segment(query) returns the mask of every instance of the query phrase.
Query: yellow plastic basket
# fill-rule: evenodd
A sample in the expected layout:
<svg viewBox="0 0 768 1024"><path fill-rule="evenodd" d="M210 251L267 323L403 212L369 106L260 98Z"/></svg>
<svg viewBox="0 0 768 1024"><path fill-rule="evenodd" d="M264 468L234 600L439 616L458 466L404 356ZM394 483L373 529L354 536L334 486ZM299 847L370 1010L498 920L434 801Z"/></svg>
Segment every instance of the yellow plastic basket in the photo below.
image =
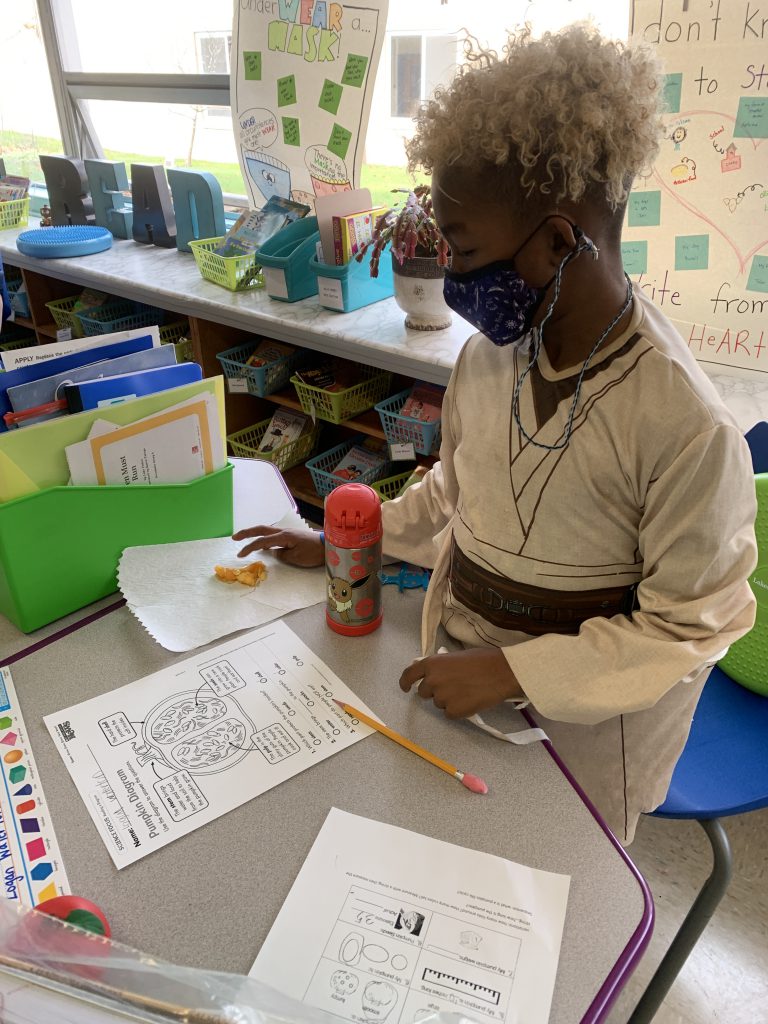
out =
<svg viewBox="0 0 768 1024"><path fill-rule="evenodd" d="M189 324L187 320L179 320L163 325L159 326L159 336L161 344L177 343L189 332Z"/></svg>
<svg viewBox="0 0 768 1024"><path fill-rule="evenodd" d="M337 424L371 408L387 394L391 380L391 373L361 364L353 364L354 370L360 378L359 383L338 391L329 391L303 382L295 375L291 377L303 410L311 416Z"/></svg>
<svg viewBox="0 0 768 1024"><path fill-rule="evenodd" d="M382 479L370 484L373 490L377 492L383 501L391 500L399 494L400 490L412 474L413 470L408 471Z"/></svg>
<svg viewBox="0 0 768 1024"><path fill-rule="evenodd" d="M253 254L224 257L213 251L224 241L224 236L206 239L191 240L189 244L202 277L233 291L246 290L265 286L262 269L257 263Z"/></svg>
<svg viewBox="0 0 768 1024"><path fill-rule="evenodd" d="M83 338L83 328L78 316L73 309L80 296L77 295L45 303L46 307L50 313L58 329L71 328L72 338Z"/></svg>
<svg viewBox="0 0 768 1024"><path fill-rule="evenodd" d="M0 230L3 230L26 226L28 222L30 199L29 197L22 199L4 201L0 202Z"/></svg>
<svg viewBox="0 0 768 1024"><path fill-rule="evenodd" d="M258 447L271 421L271 418L226 436L233 455L248 458L258 458L272 462L280 471L288 469L302 462L311 455L317 443L320 427L316 424L309 433L282 446L274 452L259 452Z"/></svg>

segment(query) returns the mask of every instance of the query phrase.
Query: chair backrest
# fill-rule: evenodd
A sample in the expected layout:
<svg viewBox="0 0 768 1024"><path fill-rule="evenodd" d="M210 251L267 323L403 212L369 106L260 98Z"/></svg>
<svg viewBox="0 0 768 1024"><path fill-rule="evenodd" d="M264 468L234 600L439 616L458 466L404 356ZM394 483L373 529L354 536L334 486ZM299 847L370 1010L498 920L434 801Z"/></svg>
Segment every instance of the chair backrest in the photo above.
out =
<svg viewBox="0 0 768 1024"><path fill-rule="evenodd" d="M758 565L749 578L749 582L757 601L756 621L751 631L731 646L726 656L720 661L719 666L734 681L761 695L768 697L768 471L755 476L758 509L755 527L758 550Z"/></svg>
<svg viewBox="0 0 768 1024"><path fill-rule="evenodd" d="M746 434L745 438L750 449L753 465L753 471L756 475L768 472L768 422L762 421L753 426Z"/></svg>

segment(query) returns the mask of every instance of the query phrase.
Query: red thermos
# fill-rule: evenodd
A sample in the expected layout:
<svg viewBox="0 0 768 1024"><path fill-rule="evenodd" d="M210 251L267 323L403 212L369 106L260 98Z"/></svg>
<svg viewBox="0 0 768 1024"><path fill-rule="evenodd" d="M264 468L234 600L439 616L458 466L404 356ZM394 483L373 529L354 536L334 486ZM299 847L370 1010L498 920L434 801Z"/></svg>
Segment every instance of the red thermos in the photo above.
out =
<svg viewBox="0 0 768 1024"><path fill-rule="evenodd" d="M336 488L326 497L324 515L325 553L327 577L327 597L326 618L329 626L339 633L349 636L363 635L377 629L382 620L381 601L381 585L378 573L381 567L382 539L381 500L371 487L358 483L345 483Z"/></svg>

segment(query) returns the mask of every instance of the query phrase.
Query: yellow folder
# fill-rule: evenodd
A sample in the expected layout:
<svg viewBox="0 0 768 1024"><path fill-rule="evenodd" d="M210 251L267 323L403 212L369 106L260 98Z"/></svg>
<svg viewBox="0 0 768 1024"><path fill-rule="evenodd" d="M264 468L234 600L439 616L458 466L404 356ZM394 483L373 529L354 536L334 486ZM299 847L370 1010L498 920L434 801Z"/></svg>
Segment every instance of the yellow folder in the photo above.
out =
<svg viewBox="0 0 768 1024"><path fill-rule="evenodd" d="M217 399L222 439L226 436L224 413L224 391L223 378L219 376L132 400L125 403L58 418L0 434L0 502L6 502L43 489L67 484L69 477L69 470L65 452L67 446L86 439L93 423L97 418L123 426L204 392L211 393Z"/></svg>

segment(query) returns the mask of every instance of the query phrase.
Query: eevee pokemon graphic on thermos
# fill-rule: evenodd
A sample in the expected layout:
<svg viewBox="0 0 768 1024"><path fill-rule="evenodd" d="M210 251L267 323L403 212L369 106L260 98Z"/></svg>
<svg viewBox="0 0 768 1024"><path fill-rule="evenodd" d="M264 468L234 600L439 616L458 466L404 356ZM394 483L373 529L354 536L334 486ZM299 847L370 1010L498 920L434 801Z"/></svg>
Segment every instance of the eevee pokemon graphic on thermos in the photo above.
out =
<svg viewBox="0 0 768 1024"><path fill-rule="evenodd" d="M376 629L382 621L381 600L381 584L377 573L381 567L382 539L381 500L375 491L365 484L347 483L337 487L326 497L324 517L325 551L327 578L327 595L326 618L329 626L338 633L349 636L363 635Z"/></svg>

